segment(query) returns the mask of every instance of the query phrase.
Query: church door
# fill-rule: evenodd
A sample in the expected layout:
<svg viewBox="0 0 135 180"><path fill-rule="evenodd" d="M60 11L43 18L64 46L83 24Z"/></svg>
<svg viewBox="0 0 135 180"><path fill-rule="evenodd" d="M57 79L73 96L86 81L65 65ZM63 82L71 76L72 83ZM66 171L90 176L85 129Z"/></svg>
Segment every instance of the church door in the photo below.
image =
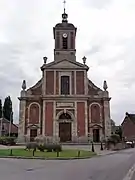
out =
<svg viewBox="0 0 135 180"><path fill-rule="evenodd" d="M37 129L30 129L30 141L34 141L34 139L37 135Z"/></svg>
<svg viewBox="0 0 135 180"><path fill-rule="evenodd" d="M71 137L71 122L60 122L59 125L59 132L60 142L68 142L72 140Z"/></svg>
<svg viewBox="0 0 135 180"><path fill-rule="evenodd" d="M99 129L93 129L93 141L95 142L99 142L100 140Z"/></svg>

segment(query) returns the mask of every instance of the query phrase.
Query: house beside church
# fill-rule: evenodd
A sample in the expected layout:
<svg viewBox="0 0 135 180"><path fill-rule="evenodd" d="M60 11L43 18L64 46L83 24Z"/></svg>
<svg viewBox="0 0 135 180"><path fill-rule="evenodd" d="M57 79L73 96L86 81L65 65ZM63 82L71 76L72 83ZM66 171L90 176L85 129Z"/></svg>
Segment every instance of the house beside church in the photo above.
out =
<svg viewBox="0 0 135 180"><path fill-rule="evenodd" d="M122 134L123 138L127 141L135 141L135 114L133 114L126 112L125 117L121 125L122 129Z"/></svg>
<svg viewBox="0 0 135 180"><path fill-rule="evenodd" d="M47 60L47 56L43 58L44 62L41 68L42 76L40 80L32 87L26 89L26 82L24 79L22 86L21 94L19 98L20 104L19 121L18 134L18 138L21 142L23 138L26 135L32 139L36 136L41 135L49 137L54 137L59 138L61 142L74 142L80 139L88 139L88 135L94 142L99 142L101 139L106 138L111 135L110 105L110 99L109 94L107 90L107 84L104 80L103 86L103 90L96 86L88 77L88 72L89 68L86 63L86 57L82 57L82 63L78 62L76 56L76 37L77 29L73 24L68 22L68 15L65 11L62 15L62 22L58 23L53 29L53 34L55 43L54 52L54 60L48 64Z"/></svg>

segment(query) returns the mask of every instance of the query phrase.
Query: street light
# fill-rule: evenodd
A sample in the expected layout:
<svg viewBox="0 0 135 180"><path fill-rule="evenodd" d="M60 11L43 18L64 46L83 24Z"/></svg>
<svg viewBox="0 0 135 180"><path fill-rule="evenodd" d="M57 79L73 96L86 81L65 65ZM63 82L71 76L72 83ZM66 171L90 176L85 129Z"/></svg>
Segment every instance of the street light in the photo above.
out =
<svg viewBox="0 0 135 180"><path fill-rule="evenodd" d="M9 138L11 133L11 127L12 123L11 120L12 122L13 112L11 112L10 114L10 118L9 131Z"/></svg>

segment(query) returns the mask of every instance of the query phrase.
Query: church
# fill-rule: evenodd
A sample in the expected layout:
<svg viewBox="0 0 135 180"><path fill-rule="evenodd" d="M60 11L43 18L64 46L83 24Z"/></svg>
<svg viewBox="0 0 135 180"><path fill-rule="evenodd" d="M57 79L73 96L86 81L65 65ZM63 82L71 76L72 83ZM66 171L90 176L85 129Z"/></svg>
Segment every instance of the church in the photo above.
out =
<svg viewBox="0 0 135 180"><path fill-rule="evenodd" d="M54 52L54 60L48 64L47 57L43 57L43 64L41 68L42 74L42 78L32 87L26 89L26 82L27 81L23 80L21 93L19 99L20 103L19 112L19 119L18 138L21 142L22 137L26 136L30 138L31 141L37 136L41 135L52 138L54 137L59 138L60 142L68 142L85 141L87 142L89 138L95 142L99 142L104 139L108 138L111 134L110 107L110 99L109 94L107 90L107 84L105 80L103 83L103 90L96 86L88 77L88 72L89 68L86 63L86 59L85 55L82 59L82 63L78 62L76 58L76 37L77 29L73 24L68 22L68 16L64 8L64 12L62 15L62 22L56 24L53 30L53 34L55 43Z"/></svg>

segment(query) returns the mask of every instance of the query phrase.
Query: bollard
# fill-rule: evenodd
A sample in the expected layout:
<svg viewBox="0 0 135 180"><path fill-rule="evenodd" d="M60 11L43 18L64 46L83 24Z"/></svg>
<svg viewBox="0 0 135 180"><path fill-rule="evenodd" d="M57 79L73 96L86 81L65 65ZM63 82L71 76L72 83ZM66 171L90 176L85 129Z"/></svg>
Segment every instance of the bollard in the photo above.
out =
<svg viewBox="0 0 135 180"><path fill-rule="evenodd" d="M78 151L78 157L80 157L80 151Z"/></svg>
<svg viewBox="0 0 135 180"><path fill-rule="evenodd" d="M35 153L35 149L33 149L32 154L34 158Z"/></svg>
<svg viewBox="0 0 135 180"><path fill-rule="evenodd" d="M11 148L10 150L10 156L12 156L13 155L12 150Z"/></svg>
<svg viewBox="0 0 135 180"><path fill-rule="evenodd" d="M95 152L94 147L93 141L92 143L92 152Z"/></svg>
<svg viewBox="0 0 135 180"><path fill-rule="evenodd" d="M59 151L57 151L57 157L59 157Z"/></svg>
<svg viewBox="0 0 135 180"><path fill-rule="evenodd" d="M103 145L101 141L101 146L100 150L103 151Z"/></svg>

